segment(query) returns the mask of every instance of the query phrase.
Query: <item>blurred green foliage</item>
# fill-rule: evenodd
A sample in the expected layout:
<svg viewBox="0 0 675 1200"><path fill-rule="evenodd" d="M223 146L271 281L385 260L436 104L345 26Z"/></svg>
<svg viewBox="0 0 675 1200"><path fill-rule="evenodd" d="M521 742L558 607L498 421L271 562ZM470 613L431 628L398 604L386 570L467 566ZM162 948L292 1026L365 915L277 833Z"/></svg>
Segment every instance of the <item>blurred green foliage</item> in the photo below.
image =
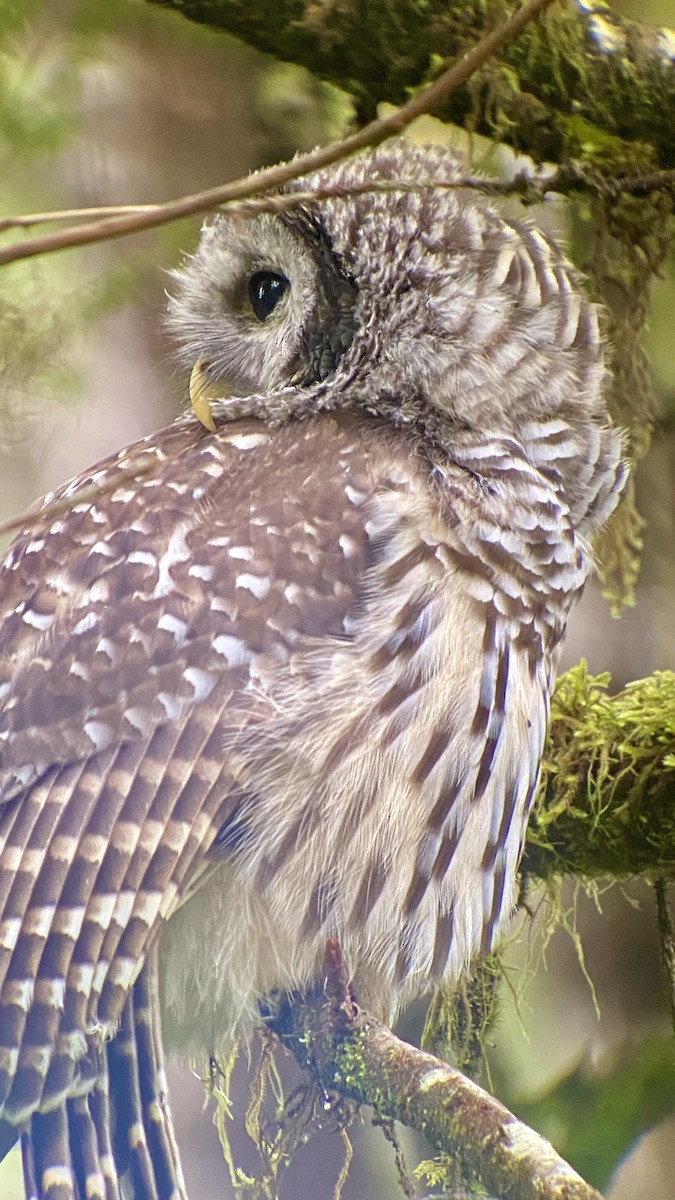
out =
<svg viewBox="0 0 675 1200"><path fill-rule="evenodd" d="M584 1058L563 1078L555 1082L545 1095L533 1101L511 1103L518 1116L549 1138L561 1154L592 1184L601 1190L607 1187L617 1166L633 1145L645 1132L675 1109L675 1089L674 1050L672 1036L653 1034L641 1040L626 1044L605 1064L593 1069Z"/></svg>
<svg viewBox="0 0 675 1200"><path fill-rule="evenodd" d="M70 25L61 23L53 30L45 0L20 0L0 6L0 212L10 214L56 208L67 202L60 173L54 168L59 156L78 135L82 66L99 45L100 32L92 33L87 46L77 30L79 10L94 7L75 5ZM70 362L69 348L86 315L86 300L92 297L76 260L59 256L29 261L3 268L0 295L0 432L10 432L43 393L66 395L77 391L77 375ZM5 242L23 235L14 229L0 235Z"/></svg>

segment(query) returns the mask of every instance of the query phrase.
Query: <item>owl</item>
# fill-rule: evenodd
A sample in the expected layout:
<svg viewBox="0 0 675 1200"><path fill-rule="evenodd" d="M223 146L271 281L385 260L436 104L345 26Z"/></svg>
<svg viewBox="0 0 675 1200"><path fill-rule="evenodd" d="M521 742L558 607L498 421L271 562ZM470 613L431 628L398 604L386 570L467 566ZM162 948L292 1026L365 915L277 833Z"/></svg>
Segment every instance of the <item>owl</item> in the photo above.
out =
<svg viewBox="0 0 675 1200"><path fill-rule="evenodd" d="M614 508L624 477L620 436L610 425L603 396L604 357L596 310L555 242L457 187L463 164L449 151L397 141L289 184L296 206L249 220L215 216L175 279L167 318L192 381L194 413L95 466L51 496L10 548L0 575L0 1134L5 1146L21 1135L28 1195L44 1200L167 1200L185 1195L163 1078L162 1043L183 1054L214 1055L251 1034L277 997L309 988L320 978L326 939L338 939L358 1003L388 1018L438 980L455 981L474 955L489 952L512 909L528 813L536 789L551 695L566 619L592 568L590 540Z"/></svg>

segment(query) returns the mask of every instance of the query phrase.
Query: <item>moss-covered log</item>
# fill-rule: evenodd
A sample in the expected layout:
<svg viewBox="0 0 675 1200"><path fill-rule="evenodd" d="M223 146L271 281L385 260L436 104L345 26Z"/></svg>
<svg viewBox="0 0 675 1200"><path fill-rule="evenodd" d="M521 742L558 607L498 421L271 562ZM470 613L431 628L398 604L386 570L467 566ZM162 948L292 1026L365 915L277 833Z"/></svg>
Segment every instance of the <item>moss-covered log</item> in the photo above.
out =
<svg viewBox="0 0 675 1200"><path fill-rule="evenodd" d="M603 140L633 143L632 170L646 169L649 163L675 167L675 32L643 26L619 16L602 0L562 0L503 52L500 62L488 65L470 84L451 97L438 115L517 146L537 158L561 162L584 155L589 145L601 152ZM305 66L315 74L340 86L354 97L360 122L372 117L381 100L399 104L451 60L458 57L518 5L511 0L343 0L251 0L149 0L178 11L193 20L219 28L276 57Z"/></svg>

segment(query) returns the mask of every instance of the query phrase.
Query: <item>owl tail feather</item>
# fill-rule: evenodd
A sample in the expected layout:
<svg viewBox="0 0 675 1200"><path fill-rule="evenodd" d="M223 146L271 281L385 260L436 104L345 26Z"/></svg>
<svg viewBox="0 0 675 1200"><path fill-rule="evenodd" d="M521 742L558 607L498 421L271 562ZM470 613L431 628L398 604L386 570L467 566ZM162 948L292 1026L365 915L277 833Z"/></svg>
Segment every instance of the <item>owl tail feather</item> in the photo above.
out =
<svg viewBox="0 0 675 1200"><path fill-rule="evenodd" d="M144 966L124 1007L120 1029L107 1048L114 1158L119 1176L123 1181L122 1194L137 1200L188 1200L170 1113L164 1067L154 961Z"/></svg>
<svg viewBox="0 0 675 1200"><path fill-rule="evenodd" d="M143 968L124 1007L119 1031L106 1047L106 1066L90 1093L69 1099L47 1114L35 1113L21 1136L25 1200L131 1200L187 1200L178 1151L169 1112L160 1035L154 964ZM0 1151L7 1151L16 1139L16 1131L4 1122L0 1124Z"/></svg>

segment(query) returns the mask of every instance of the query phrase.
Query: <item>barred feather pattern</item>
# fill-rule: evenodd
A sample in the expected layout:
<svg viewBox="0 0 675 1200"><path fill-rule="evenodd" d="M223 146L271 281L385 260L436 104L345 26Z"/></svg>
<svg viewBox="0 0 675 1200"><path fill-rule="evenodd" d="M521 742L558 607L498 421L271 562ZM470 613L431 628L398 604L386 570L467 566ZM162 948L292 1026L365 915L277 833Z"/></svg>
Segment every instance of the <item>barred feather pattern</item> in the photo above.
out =
<svg viewBox="0 0 675 1200"><path fill-rule="evenodd" d="M185 1187L168 1104L159 1021L154 958L151 954L149 964L143 968L125 1004L117 1036L107 1044L105 1058L95 1083L89 1092L60 1103L46 1114L34 1113L27 1129L21 1134L26 1200L121 1200L129 1196L152 1200L186 1200Z"/></svg>
<svg viewBox="0 0 675 1200"><path fill-rule="evenodd" d="M22 1139L27 1194L37 1200L183 1200L185 1193L163 1080L160 1010L164 1041L184 1054L214 1054L255 1029L261 1004L317 981L327 936L338 937L360 1002L388 1018L437 979L456 979L474 954L488 952L514 905L517 868L538 775L558 657L568 614L591 569L590 538L615 506L625 475L620 442L605 413L603 347L595 312L555 243L460 193L422 189L304 204L292 219L260 218L245 229L217 218L179 276L170 318L187 362L205 353L216 390L214 434L190 416L99 464L54 494L9 550L0 579L0 1133L14 1126ZM330 181L456 175L458 162L448 153L397 144L329 170ZM263 269L287 281L282 304L262 320L247 307L247 280ZM326 180L321 173L298 184L304 192Z"/></svg>

